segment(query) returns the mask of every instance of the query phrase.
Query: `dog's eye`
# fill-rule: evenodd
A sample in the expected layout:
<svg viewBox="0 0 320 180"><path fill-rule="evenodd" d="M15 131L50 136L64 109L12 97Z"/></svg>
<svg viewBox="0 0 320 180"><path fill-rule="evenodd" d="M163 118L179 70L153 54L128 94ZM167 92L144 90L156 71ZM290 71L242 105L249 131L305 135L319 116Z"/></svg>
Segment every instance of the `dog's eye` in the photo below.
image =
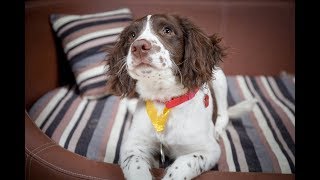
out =
<svg viewBox="0 0 320 180"><path fill-rule="evenodd" d="M135 38L136 34L133 32L131 32L130 36L131 38Z"/></svg>
<svg viewBox="0 0 320 180"><path fill-rule="evenodd" d="M173 31L168 27L165 27L163 30L165 34L169 34Z"/></svg>

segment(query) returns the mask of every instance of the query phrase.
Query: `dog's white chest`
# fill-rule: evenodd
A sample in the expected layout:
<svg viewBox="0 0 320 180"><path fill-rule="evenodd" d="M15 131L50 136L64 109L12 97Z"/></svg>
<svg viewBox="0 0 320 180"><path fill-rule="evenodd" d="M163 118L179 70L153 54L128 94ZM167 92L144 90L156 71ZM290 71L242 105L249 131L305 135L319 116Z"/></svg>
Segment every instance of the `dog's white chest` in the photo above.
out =
<svg viewBox="0 0 320 180"><path fill-rule="evenodd" d="M213 108L212 105L212 99L209 95L209 103L208 107L205 107L204 100L205 94L200 90L193 99L172 109L171 111L164 131L160 133L157 133L157 137L160 143L162 143L164 147L166 155L171 157L175 157L181 154L185 154L187 149L192 151L193 149L198 147L191 147L198 143L196 142L207 140L209 135L213 137L213 132L212 113ZM158 110L163 110L160 108L163 108L161 104L157 105ZM185 148L186 146L190 146L190 148Z"/></svg>

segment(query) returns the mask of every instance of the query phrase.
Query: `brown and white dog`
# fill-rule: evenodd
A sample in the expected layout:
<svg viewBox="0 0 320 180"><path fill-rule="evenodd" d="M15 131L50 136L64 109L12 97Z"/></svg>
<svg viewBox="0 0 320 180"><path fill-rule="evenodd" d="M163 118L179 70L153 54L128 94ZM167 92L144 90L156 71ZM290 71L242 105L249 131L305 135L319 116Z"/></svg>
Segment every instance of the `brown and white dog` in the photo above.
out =
<svg viewBox="0 0 320 180"><path fill-rule="evenodd" d="M175 15L158 14L149 15L135 21L123 30L116 45L111 51L107 60L108 68L108 81L109 89L116 95L124 97L139 97L132 123L128 136L122 147L120 154L120 164L126 179L142 180L147 179L152 179L152 175L149 170L155 162L154 157L160 152L175 160L167 169L163 179L191 179L214 167L219 159L221 150L216 140L223 131L227 124L231 115L236 116L250 109L252 102L242 104L240 108L228 108L227 101L227 84L225 75L218 65L224 56L224 49L219 45L220 39L215 35L208 37L197 27L187 19ZM161 112L165 109L170 109L164 128L158 131L151 118L150 109L146 102L150 102L156 111L155 117L162 116ZM212 120L213 114L217 114L215 126Z"/></svg>

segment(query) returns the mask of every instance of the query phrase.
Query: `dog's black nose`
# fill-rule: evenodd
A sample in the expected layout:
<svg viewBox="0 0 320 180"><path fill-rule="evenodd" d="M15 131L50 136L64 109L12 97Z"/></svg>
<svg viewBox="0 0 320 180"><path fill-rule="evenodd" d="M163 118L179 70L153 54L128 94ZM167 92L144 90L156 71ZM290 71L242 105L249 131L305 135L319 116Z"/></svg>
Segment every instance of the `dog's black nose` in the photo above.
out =
<svg viewBox="0 0 320 180"><path fill-rule="evenodd" d="M141 58L146 56L151 48L152 47L150 42L144 39L139 39L141 40L137 40L132 44L131 51L134 56L138 58Z"/></svg>

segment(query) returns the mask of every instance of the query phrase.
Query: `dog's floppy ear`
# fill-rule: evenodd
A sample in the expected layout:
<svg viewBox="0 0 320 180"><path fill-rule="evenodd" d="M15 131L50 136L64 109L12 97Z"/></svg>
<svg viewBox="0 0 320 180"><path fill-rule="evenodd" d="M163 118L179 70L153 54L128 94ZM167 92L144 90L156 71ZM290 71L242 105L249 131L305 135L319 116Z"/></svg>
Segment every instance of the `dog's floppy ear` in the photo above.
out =
<svg viewBox="0 0 320 180"><path fill-rule="evenodd" d="M185 18L180 18L180 22L184 36L184 42L185 46L184 53L184 59L181 70L183 80L182 82L184 86L190 89L200 87L203 83L208 82L213 78L213 69L215 68L225 55L223 48L221 47L219 43L222 40L216 35L209 37L207 36L197 27L189 20Z"/></svg>
<svg viewBox="0 0 320 180"><path fill-rule="evenodd" d="M115 95L123 97L133 97L137 96L135 89L135 84L136 84L135 80L130 77L126 69L126 58L128 51L130 45L127 42L126 35L127 30L125 29L120 35L118 40L113 48L108 49L108 54L106 60L107 79L107 91Z"/></svg>

